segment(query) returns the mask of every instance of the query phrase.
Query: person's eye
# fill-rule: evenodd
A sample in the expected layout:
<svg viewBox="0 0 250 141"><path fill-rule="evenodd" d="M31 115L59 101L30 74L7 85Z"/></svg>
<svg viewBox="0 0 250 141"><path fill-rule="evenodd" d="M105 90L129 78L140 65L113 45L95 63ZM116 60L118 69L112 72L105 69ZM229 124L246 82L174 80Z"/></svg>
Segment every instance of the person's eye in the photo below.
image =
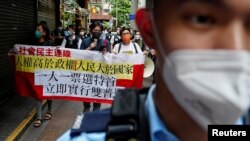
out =
<svg viewBox="0 0 250 141"><path fill-rule="evenodd" d="M198 14L195 14L187 16L185 18L189 24L191 24L197 26L204 26L202 27L207 26L211 26L215 24L216 24L216 22L215 18L209 15Z"/></svg>

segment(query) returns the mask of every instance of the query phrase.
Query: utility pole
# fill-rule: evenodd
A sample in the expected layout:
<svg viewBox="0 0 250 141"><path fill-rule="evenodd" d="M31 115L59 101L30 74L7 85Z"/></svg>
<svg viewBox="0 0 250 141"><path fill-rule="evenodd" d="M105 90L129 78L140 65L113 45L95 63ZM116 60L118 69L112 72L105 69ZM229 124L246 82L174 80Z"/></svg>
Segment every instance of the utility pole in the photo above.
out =
<svg viewBox="0 0 250 141"><path fill-rule="evenodd" d="M138 0L131 0L131 13L129 14L135 15L136 12L138 8ZM137 29L134 19L130 19L130 27L134 29Z"/></svg>
<svg viewBox="0 0 250 141"><path fill-rule="evenodd" d="M64 30L65 26L65 6L64 8L65 5L64 0L62 0L62 4L61 2L62 6L62 10L61 8L62 12L61 10L63 17L63 18L62 21L63 19L62 25Z"/></svg>
<svg viewBox="0 0 250 141"><path fill-rule="evenodd" d="M116 28L118 25L118 15L117 4L117 0L115 0L116 6Z"/></svg>

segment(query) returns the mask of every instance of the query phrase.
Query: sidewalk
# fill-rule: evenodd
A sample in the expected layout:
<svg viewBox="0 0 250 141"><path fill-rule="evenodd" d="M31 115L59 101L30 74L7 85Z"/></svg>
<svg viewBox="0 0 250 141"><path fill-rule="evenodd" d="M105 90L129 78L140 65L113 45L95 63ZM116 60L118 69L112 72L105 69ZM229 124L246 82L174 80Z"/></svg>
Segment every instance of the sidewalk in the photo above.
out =
<svg viewBox="0 0 250 141"><path fill-rule="evenodd" d="M24 97L17 95L15 95L3 103L0 104L0 140L14 140L21 135L30 124L33 120L35 115L35 101L33 98L29 97Z"/></svg>
<svg viewBox="0 0 250 141"><path fill-rule="evenodd" d="M44 120L43 119L42 124L39 128L35 128L31 123L24 133L20 139L19 137L17 141L54 141L72 127L78 114L82 114L83 107L83 103L78 101L73 101L57 100L53 100L53 105L52 112L53 116L52 116L51 120ZM46 105L43 111L43 115L45 115L47 106ZM102 108L103 108L110 105L104 104L102 104Z"/></svg>

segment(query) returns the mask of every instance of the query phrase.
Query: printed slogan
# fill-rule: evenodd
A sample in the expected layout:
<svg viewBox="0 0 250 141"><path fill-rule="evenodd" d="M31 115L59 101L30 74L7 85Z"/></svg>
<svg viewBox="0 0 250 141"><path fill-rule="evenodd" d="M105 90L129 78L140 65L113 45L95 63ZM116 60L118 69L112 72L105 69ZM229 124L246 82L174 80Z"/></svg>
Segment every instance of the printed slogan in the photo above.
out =
<svg viewBox="0 0 250 141"><path fill-rule="evenodd" d="M16 90L20 95L27 96L31 96L37 99L56 99L73 100L106 103L111 103L116 94L118 89L122 89L132 87L141 88L143 79L144 59L144 54L135 54L131 55L127 54L113 54L109 53L103 54L99 52L69 49L54 47L19 45L15 45L10 56L14 61L15 76ZM19 85L22 84L22 87Z"/></svg>

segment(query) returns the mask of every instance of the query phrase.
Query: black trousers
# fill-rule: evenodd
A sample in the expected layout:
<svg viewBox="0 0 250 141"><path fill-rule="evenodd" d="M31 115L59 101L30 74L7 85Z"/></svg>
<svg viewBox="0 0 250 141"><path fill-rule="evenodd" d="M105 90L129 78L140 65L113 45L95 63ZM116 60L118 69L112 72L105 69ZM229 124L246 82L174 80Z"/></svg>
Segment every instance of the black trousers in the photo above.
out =
<svg viewBox="0 0 250 141"><path fill-rule="evenodd" d="M93 111L98 110L100 110L101 104L102 103L93 103ZM89 110L91 106L91 103L89 102L83 102L84 108L84 110Z"/></svg>

